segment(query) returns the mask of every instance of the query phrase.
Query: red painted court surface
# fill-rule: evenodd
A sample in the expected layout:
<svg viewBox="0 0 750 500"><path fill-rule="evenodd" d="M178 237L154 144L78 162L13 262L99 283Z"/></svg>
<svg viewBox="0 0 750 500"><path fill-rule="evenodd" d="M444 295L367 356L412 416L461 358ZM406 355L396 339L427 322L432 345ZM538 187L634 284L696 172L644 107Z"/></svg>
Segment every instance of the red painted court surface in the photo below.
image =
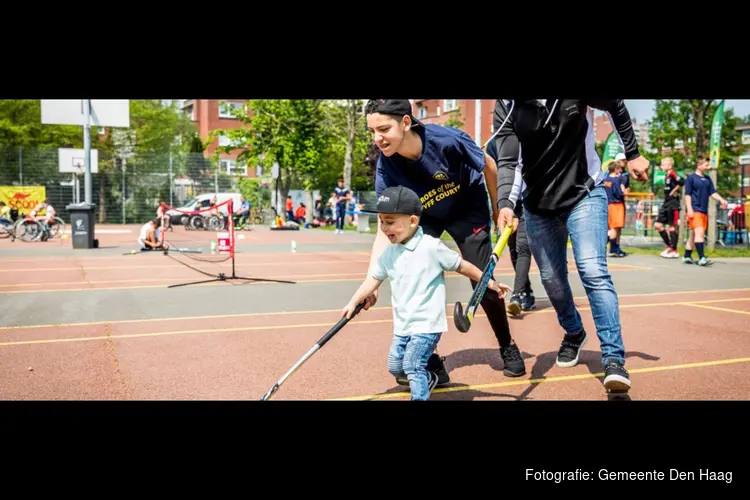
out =
<svg viewBox="0 0 750 500"><path fill-rule="evenodd" d="M138 228L110 226L105 229L134 231L98 234L100 250L71 250L69 239L37 244L0 242L0 399L258 400L338 319L340 310L365 276L373 234L336 234L321 230L279 231L257 228L237 240L236 274L258 278L292 280L297 284L224 282L173 288L167 286L210 278L198 272L231 274L231 262L207 251L214 233L177 228L166 238L177 246L205 249L203 254L165 256L162 252L130 254ZM748 399L750 390L750 263L740 259L723 259L710 268L700 268L649 256L631 256L609 262L620 297L620 314L633 386L630 397L634 400ZM571 259L571 281L589 338L578 366L562 370L553 363L563 335L533 266L531 277L539 309L511 322L513 335L526 358L527 375L516 379L505 377L495 338L483 313L468 333L460 333L453 327L453 301L467 302L471 292L467 279L451 274L447 280L449 329L438 346L451 376L451 384L434 391L432 400L606 400L602 386L600 350L590 311ZM389 290L385 287L375 308L360 314L284 383L273 399L322 399L409 400L408 388L397 385L386 369L392 327ZM504 254L496 272L497 279L513 285L513 273L509 258ZM297 252L291 252L291 239L297 242Z"/></svg>

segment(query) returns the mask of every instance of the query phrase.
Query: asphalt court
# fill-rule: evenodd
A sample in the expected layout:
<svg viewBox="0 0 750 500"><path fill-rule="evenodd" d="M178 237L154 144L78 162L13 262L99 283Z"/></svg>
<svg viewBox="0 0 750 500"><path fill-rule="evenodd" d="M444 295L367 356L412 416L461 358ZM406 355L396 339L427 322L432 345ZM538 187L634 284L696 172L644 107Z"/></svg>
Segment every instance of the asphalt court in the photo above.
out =
<svg viewBox="0 0 750 500"><path fill-rule="evenodd" d="M293 234L277 235L251 252L238 251L236 273L272 279L296 279L296 285L268 283L202 285L167 289L165 285L208 278L160 254L124 256L124 245L107 254L77 253L56 249L54 255L0 255L0 397L15 399L257 399L329 329L366 272L371 235L336 235L320 232L291 252L288 246ZM741 374L750 370L750 344L745 337L750 331L750 262L722 259L708 269L650 256L633 255L610 261L610 269L620 296L622 325L633 382L632 399L746 399L750 391ZM472 291L466 278L454 275L447 280L449 329L438 348L450 372L453 384L435 391L434 400L468 400L603 399L599 347L585 295L570 258L569 265L572 288L590 336L580 365L570 370L554 367L554 356L562 336L555 315L546 300L535 267L530 275L540 309L510 323L513 333L527 360L527 375L519 379L504 378L494 336L482 314L468 334L459 334L452 325L452 303L467 300ZM391 326L388 287L385 283L376 309L362 313L285 383L274 399L408 399L408 392L394 383L385 366ZM512 285L513 275L509 259L504 254L495 277ZM208 264L182 258L189 264L209 272L226 271L228 264ZM262 230L252 236L263 240Z"/></svg>

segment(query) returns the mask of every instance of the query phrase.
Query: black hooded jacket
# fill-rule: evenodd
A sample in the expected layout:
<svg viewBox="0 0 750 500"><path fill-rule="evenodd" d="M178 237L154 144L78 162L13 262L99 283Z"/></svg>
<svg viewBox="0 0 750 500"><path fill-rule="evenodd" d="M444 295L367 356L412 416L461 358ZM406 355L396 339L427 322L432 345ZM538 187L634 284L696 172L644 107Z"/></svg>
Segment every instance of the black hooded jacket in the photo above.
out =
<svg viewBox="0 0 750 500"><path fill-rule="evenodd" d="M630 116L622 100L586 99L547 99L545 104L536 99L526 100L497 100L493 119L494 129L498 131L492 140L498 170L498 208L514 208L522 194L524 206L533 213L544 216L554 216L570 211L592 188L600 183L606 174L601 171L601 161L595 149L593 124L591 120L590 107L607 112L622 143L628 162L640 155Z"/></svg>

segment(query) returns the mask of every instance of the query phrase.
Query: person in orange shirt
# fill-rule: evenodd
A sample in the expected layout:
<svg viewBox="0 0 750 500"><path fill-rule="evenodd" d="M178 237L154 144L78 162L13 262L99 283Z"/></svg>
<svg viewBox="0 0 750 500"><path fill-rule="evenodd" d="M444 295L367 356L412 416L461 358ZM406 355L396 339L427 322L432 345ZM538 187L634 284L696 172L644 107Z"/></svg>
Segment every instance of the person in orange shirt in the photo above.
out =
<svg viewBox="0 0 750 500"><path fill-rule="evenodd" d="M295 211L294 216L294 220L298 223L302 225L306 224L305 223L306 213L306 208L304 204L305 203L300 203Z"/></svg>
<svg viewBox="0 0 750 500"><path fill-rule="evenodd" d="M286 210L287 220L289 221L293 221L296 219L294 218L293 203L292 197L290 194L287 198L286 203Z"/></svg>

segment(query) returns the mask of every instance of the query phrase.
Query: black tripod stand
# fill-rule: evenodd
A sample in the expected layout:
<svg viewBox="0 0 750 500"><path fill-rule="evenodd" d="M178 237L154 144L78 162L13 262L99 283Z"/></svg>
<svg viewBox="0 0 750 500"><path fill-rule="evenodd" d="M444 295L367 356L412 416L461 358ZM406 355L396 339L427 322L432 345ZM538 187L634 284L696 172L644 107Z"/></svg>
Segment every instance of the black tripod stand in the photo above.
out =
<svg viewBox="0 0 750 500"><path fill-rule="evenodd" d="M167 287L169 288L201 284L213 282L216 282L232 280L240 280L250 282L258 281L259 282L270 282L281 283L296 284L296 282L292 281L270 279L252 278L236 276L235 269L235 260L233 255L232 258L232 275L227 277L225 273L219 273L217 277L182 262L182 264L202 274L213 277L211 279L193 282L170 285ZM168 256L168 250L165 249L163 254Z"/></svg>

